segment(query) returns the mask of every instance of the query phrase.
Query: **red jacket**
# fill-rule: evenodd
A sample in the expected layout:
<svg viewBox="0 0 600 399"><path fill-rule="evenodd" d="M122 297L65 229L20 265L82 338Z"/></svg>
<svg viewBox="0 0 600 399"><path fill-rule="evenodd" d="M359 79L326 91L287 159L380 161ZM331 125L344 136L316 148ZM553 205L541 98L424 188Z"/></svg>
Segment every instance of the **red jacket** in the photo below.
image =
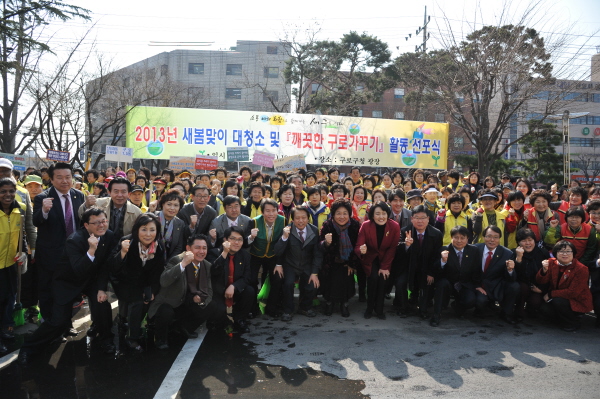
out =
<svg viewBox="0 0 600 399"><path fill-rule="evenodd" d="M568 299L572 310L576 312L585 313L593 309L592 295L588 284L589 276L589 272L588 268L575 259L567 269L559 280L559 266L555 257L548 260L550 262L546 275L542 274L544 268L540 269L536 277L537 282L541 284L549 284L552 297L556 297Z"/></svg>
<svg viewBox="0 0 600 399"><path fill-rule="evenodd" d="M385 270L390 270L392 262L395 256L400 237L400 229L398 223L388 218L385 228L384 236L381 245L378 250L377 240L376 223L370 220L363 223L359 231L358 238L355 248L355 252L361 260L363 268L368 277L371 273L371 266L374 260L379 258L380 265L380 269ZM367 252L364 256L360 252L360 246L366 243L367 247Z"/></svg>

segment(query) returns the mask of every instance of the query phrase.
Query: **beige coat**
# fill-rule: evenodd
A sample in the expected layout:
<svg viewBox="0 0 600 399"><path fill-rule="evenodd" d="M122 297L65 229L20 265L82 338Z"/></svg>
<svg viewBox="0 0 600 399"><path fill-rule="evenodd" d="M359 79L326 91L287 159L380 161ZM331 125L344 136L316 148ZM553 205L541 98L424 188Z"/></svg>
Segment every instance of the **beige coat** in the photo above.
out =
<svg viewBox="0 0 600 399"><path fill-rule="evenodd" d="M142 211L135 205L128 201L127 200L126 207L127 207L123 225L123 235L127 235L131 234L133 226L138 216L142 214ZM106 212L107 218L110 222L111 200L110 196L105 198L97 198L95 207L103 209ZM85 203L79 207L78 213L80 218L86 209Z"/></svg>

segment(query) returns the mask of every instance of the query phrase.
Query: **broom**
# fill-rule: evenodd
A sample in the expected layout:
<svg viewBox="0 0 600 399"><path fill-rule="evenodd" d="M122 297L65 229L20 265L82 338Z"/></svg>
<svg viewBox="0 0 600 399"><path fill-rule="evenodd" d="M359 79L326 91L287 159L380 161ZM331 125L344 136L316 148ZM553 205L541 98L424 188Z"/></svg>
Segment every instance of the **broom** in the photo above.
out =
<svg viewBox="0 0 600 399"><path fill-rule="evenodd" d="M25 310L23 307L21 302L22 268L22 264L17 263L17 294L15 307L13 313L13 319L16 326L21 326L25 324L25 316L24 318ZM25 216L21 215L21 228L19 233L18 250L18 256L20 256L22 252L23 247L24 225L24 217Z"/></svg>

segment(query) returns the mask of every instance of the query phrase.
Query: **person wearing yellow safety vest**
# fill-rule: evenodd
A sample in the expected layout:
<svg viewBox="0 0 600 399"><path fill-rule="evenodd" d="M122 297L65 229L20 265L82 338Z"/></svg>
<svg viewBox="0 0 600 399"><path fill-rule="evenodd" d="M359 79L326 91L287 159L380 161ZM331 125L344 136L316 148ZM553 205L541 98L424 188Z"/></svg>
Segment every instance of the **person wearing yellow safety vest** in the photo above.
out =
<svg viewBox="0 0 600 399"><path fill-rule="evenodd" d="M505 233L505 215L495 209L496 204L498 200L498 195L493 190L485 189L481 191L479 199L481 206L477 211L473 212L471 217L473 221L473 229L475 236L473 240L473 244L484 243L483 231L490 225L495 225L500 229L502 242L501 245L506 246L507 236Z"/></svg>
<svg viewBox="0 0 600 399"><path fill-rule="evenodd" d="M0 327L3 338L14 338L14 334L12 331L13 325L5 320L4 314L12 314L14 308L17 291L17 264L25 264L27 260L27 252L26 243L22 246L19 245L20 234L22 229L22 216L25 211L24 206L15 200L17 189L17 185L15 181L12 177L2 177L0 180L0 317ZM0 354L8 351L0 339Z"/></svg>

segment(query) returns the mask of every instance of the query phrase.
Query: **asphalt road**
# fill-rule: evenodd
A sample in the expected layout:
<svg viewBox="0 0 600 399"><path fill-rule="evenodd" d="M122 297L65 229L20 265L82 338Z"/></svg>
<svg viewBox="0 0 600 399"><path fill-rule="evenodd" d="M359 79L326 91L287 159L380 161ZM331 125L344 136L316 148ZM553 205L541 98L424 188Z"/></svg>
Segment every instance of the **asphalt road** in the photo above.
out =
<svg viewBox="0 0 600 399"><path fill-rule="evenodd" d="M351 316L345 319L336 314L330 317L320 314L314 318L297 315L288 323L272 320L266 316L255 319L248 335L230 337L223 333L202 330L199 338L188 340L176 334L170 336L170 350L158 351L148 341L145 353L138 354L123 350L112 356L103 354L84 333L89 324L85 311L79 313L75 324L82 333L64 343L55 345L24 369L13 361L25 333L36 327L30 324L19 328L17 340L10 344L11 353L0 359L0 398L201 398L235 396L253 398L416 398L437 396L467 398L484 396L489 398L517 396L521 398L598 398L600 389L600 330L594 327L594 315L583 316L583 329L569 334L536 318L513 327L495 318L459 320L445 313L439 328L433 328L417 317L401 319L392 313L390 303L386 300L387 320L363 319L364 304L351 301Z"/></svg>

